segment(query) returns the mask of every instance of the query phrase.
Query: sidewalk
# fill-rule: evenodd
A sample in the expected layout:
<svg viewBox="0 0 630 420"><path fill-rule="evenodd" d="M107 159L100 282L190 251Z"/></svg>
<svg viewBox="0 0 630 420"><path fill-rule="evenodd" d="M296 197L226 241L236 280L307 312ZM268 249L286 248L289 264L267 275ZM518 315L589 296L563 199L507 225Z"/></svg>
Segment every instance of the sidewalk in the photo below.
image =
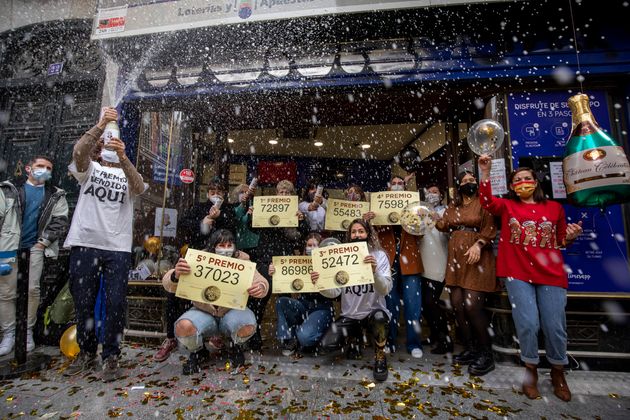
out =
<svg viewBox="0 0 630 420"><path fill-rule="evenodd" d="M493 372L482 378L470 377L464 369L451 367L445 357L429 355L420 360L412 359L403 351L390 356L390 374L387 383L373 383L371 368L371 354L367 351L362 361L348 361L332 355L319 357L288 358L268 349L264 355L247 353L247 368L237 373L226 372L221 360L217 360L201 373L189 376L180 375L185 353L175 353L164 363L154 363L151 358L155 349L124 346L122 363L127 378L108 384L101 383L99 371L86 377L68 378L61 375L68 363L54 346L37 350L54 356L51 368L29 378L0 382L0 418L79 418L95 419L125 417L146 418L345 418L461 418L594 419L630 419L630 373L570 371L567 378L574 400L565 404L553 395L547 370L541 370L541 399L532 402L518 392L523 370L517 366L502 364Z"/></svg>

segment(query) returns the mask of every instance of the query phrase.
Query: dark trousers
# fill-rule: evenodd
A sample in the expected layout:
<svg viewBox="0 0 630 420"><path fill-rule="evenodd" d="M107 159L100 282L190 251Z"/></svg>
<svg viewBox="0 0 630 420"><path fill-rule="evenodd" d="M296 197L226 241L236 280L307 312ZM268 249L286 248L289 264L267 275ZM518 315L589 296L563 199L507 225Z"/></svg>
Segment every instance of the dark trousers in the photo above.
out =
<svg viewBox="0 0 630 420"><path fill-rule="evenodd" d="M446 314L440 305L440 299L444 286L444 281L441 282L422 277L422 297L423 301L422 308L422 314L427 321L430 329L430 338L431 344L441 340L445 340L448 334Z"/></svg>
<svg viewBox="0 0 630 420"><path fill-rule="evenodd" d="M95 323L94 310L100 283L99 275L103 272L106 317L105 321L102 359L120 354L119 346L123 336L126 316L128 276L131 260L131 252L108 251L85 247L72 247L70 254L70 289L75 305L77 324L77 341L82 352L95 354L97 350L98 343L95 331Z"/></svg>
<svg viewBox="0 0 630 420"><path fill-rule="evenodd" d="M257 298L249 297L247 307L254 313L258 327L255 334L250 340L250 347L254 349L259 349L262 344L262 340L260 331L262 327L262 323L267 303L270 299L272 295L270 291L266 296L260 299ZM262 262L262 263L257 264L257 270L262 276L266 278L269 284L269 289L271 292L272 286L272 278L268 271L269 263Z"/></svg>
<svg viewBox="0 0 630 420"><path fill-rule="evenodd" d="M192 306L189 300L183 299L176 297L175 293L172 293L165 291L166 297L165 309L165 313L167 332L167 338L175 339L175 334L174 332L175 328L175 323L180 316L184 313Z"/></svg>
<svg viewBox="0 0 630 420"><path fill-rule="evenodd" d="M321 346L324 350L329 351L337 350L348 343L345 339L354 339L355 344L358 340L359 344L363 337L363 329L370 331L374 340L375 347L384 347L387 339L389 326L389 318L385 312L379 309L374 311L367 317L361 320L358 320L345 317L340 317L333 323L324 336L321 341Z"/></svg>

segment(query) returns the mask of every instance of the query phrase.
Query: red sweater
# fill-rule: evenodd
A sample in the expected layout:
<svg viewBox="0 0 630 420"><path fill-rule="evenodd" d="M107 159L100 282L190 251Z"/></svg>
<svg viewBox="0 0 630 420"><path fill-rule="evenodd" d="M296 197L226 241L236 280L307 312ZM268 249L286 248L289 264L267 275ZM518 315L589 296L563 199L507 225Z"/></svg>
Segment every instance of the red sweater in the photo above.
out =
<svg viewBox="0 0 630 420"><path fill-rule="evenodd" d="M559 247L564 241L566 234L566 224L564 208L558 203L550 200L543 202L530 204L515 200L493 197L490 181L481 182L479 191L480 201L483 207L495 216L500 216L502 224L496 268L496 274L500 277L511 277L536 284L555 286L567 288L569 283L563 265L563 258Z"/></svg>

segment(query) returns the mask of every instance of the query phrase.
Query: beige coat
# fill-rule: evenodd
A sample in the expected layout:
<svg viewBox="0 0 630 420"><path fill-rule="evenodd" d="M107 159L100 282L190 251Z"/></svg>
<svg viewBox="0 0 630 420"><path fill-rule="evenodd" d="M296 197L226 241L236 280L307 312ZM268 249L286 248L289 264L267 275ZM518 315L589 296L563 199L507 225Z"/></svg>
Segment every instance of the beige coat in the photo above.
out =
<svg viewBox="0 0 630 420"><path fill-rule="evenodd" d="M231 308L227 308L205 303L192 301L193 305L198 309L217 317L221 317L231 310ZM172 269L166 272L162 280L163 287L170 293L175 293L177 289L178 283L171 282L171 276L175 269ZM253 285L262 284L265 290L265 297L269 292L269 285L267 280L256 270L254 276ZM244 260L249 260L249 255L244 252L240 251L238 253L238 258Z"/></svg>

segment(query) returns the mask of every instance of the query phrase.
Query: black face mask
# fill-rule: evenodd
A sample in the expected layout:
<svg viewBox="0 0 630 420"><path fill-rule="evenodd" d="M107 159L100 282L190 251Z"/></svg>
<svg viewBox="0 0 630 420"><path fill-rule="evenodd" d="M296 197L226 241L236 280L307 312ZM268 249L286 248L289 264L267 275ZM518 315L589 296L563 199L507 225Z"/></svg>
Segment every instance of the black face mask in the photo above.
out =
<svg viewBox="0 0 630 420"><path fill-rule="evenodd" d="M353 239L351 238L350 242L362 242L367 240L367 237L366 239L356 238Z"/></svg>
<svg viewBox="0 0 630 420"><path fill-rule="evenodd" d="M459 190L463 195L467 196L471 196L475 194L477 192L478 188L478 184L476 183L469 183L459 186Z"/></svg>

